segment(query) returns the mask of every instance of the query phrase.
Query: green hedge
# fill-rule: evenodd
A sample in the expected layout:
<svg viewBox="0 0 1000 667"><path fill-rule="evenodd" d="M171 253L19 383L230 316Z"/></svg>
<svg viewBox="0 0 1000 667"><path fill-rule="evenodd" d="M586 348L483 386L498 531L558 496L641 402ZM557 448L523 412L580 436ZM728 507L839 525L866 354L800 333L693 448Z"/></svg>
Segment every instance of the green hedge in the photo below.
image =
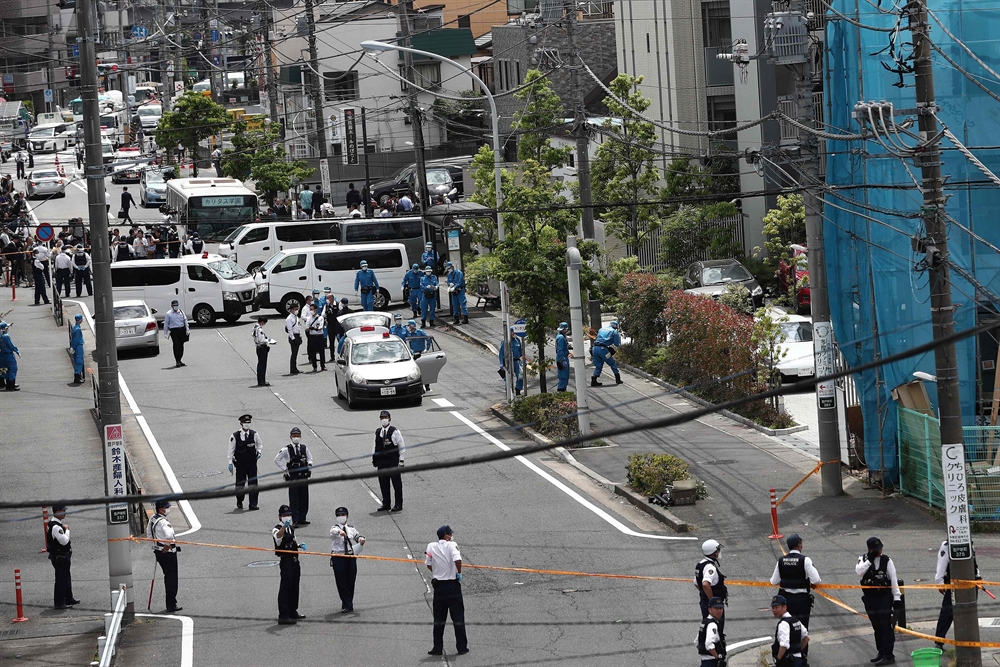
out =
<svg viewBox="0 0 1000 667"><path fill-rule="evenodd" d="M689 465L678 457L668 454L648 454L632 454L628 455L627 472L627 482L629 486L639 493L645 496L662 493L665 486L672 485L674 481L690 479Z"/></svg>
<svg viewBox="0 0 1000 667"><path fill-rule="evenodd" d="M537 431L549 437L556 439L575 436L579 434L577 417L573 416L577 412L576 395L572 392L559 392L517 397L511 407L513 417L517 422L530 426Z"/></svg>

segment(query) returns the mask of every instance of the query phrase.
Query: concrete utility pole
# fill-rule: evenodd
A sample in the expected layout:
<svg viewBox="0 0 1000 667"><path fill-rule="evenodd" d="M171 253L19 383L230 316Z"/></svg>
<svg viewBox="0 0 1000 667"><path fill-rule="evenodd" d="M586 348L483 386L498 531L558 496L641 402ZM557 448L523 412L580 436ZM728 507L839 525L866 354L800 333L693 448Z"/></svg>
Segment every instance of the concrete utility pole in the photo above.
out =
<svg viewBox="0 0 1000 667"><path fill-rule="evenodd" d="M319 70L316 37L314 6L313 0L305 0L305 5L307 25L307 39L311 70L309 74L309 95L313 108L315 119L316 138L318 147L319 158L324 160L328 157L322 84ZM325 193L327 197L331 193Z"/></svg>
<svg viewBox="0 0 1000 667"><path fill-rule="evenodd" d="M371 217L373 213L371 205L370 180L370 174L369 155L367 151L367 134L366 111L365 107L361 107L360 113L362 132L363 154L365 180L364 189L364 207L365 217Z"/></svg>
<svg viewBox="0 0 1000 667"><path fill-rule="evenodd" d="M580 282L580 271L583 264L581 256L577 246L577 238L571 234L567 239L567 269L569 293L571 335L574 353L572 361L574 370L577 399L578 425L580 434L585 437L590 436L590 414L587 398L587 380L585 366L583 323Z"/></svg>
<svg viewBox="0 0 1000 667"><path fill-rule="evenodd" d="M278 94L274 71L274 57L271 36L273 29L273 11L268 3L264 2L262 10L264 14L263 46L264 46L263 62L265 69L265 79L268 102L268 112L272 122L278 122L277 101Z"/></svg>
<svg viewBox="0 0 1000 667"><path fill-rule="evenodd" d="M96 351L99 385L99 405L101 416L102 436L106 426L118 425L120 438L121 412L119 396L118 368L111 274L107 210L105 206L105 176L102 156L95 41L93 32L94 0L81 0L77 5L80 52L81 97L83 106L83 122L86 151L86 172L94 288ZM131 622L134 618L133 583L130 544L126 541L110 541L130 537L130 531L126 506L124 519L112 523L112 512L106 514L107 526L110 588L116 590L124 583L127 587L126 621ZM104 449L106 458L110 456L106 441ZM110 496L114 491L109 487L106 491Z"/></svg>
<svg viewBox="0 0 1000 667"><path fill-rule="evenodd" d="M426 180L426 164L422 120L417 97L418 91L411 84L408 88L408 111L411 121L415 158L417 168L415 177L417 182L418 190L416 194L420 199L422 212L431 206ZM404 46L411 47L411 33L410 16L413 10L412 5L412 0L399 0L401 32ZM415 83L415 77L413 67L413 53L403 50L405 71L404 78L411 83Z"/></svg>
<svg viewBox="0 0 1000 667"><path fill-rule="evenodd" d="M938 109L936 102L926 0L913 0L908 6L909 27L914 45L914 79L921 150L915 152L915 164L921 169L923 200L922 212L926 233L925 245L930 283L930 307L934 340L952 335L955 330L945 214L946 196L943 190L939 129L935 114ZM962 475L961 482L946 481L951 580L975 580L975 571L969 522L964 460L949 461L948 451L963 452L962 416L958 379L958 358L955 343L936 347L935 358L943 470L948 476L951 462ZM968 642L980 642L976 588L961 588L953 591L955 639ZM982 667L981 648L956 646L957 667ZM953 493L962 496L961 502L948 500Z"/></svg>
<svg viewBox="0 0 1000 667"><path fill-rule="evenodd" d="M167 26L167 3L157 3L157 23L163 32L161 39L162 47L155 51L154 60L158 60L158 65L161 72L162 87L160 91L162 110L165 112L170 110L174 91L174 70L170 59L169 26ZM175 16L174 20L178 21L179 17Z"/></svg>

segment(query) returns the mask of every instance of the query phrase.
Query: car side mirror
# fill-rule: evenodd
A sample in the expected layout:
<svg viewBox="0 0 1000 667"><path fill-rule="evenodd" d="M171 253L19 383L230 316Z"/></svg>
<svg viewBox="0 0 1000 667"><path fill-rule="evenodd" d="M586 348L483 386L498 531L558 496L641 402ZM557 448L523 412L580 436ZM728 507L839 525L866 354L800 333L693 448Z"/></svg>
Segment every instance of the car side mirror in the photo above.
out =
<svg viewBox="0 0 1000 667"><path fill-rule="evenodd" d="M418 359L422 356L422 352L416 352L414 353L413 354L413 358L414 360Z"/></svg>
<svg viewBox="0 0 1000 667"><path fill-rule="evenodd" d="M336 364L339 366L345 366L346 364L346 359L341 358L337 358L339 359L336 359Z"/></svg>
<svg viewBox="0 0 1000 667"><path fill-rule="evenodd" d="M157 309L153 308L150 309L152 315L153 313L154 315L158 312Z"/></svg>

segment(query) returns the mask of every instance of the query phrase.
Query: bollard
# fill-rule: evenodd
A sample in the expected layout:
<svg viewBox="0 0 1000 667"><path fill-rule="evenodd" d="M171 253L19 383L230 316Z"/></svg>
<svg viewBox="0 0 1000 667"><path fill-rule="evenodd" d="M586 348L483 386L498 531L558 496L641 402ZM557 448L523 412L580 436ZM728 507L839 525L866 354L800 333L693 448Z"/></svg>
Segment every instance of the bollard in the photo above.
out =
<svg viewBox="0 0 1000 667"><path fill-rule="evenodd" d="M42 509L43 525L43 549L38 553L46 553L48 544L49 534L49 524L48 507L44 505Z"/></svg>
<svg viewBox="0 0 1000 667"><path fill-rule="evenodd" d="M17 617L11 621L15 623L24 622L29 619L23 615L23 606L20 569L14 569L15 577L15 585L16 601Z"/></svg>
<svg viewBox="0 0 1000 667"><path fill-rule="evenodd" d="M781 539L785 536L779 533L777 511L777 507L776 490L772 488L770 491L770 502L772 526L772 534L768 536L768 539Z"/></svg>

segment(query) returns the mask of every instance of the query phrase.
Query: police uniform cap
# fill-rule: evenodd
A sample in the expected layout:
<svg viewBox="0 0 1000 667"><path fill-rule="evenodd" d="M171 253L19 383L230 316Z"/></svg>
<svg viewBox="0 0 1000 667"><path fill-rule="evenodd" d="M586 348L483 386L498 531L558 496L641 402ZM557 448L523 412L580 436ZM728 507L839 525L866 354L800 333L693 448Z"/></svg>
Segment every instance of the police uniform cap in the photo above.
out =
<svg viewBox="0 0 1000 667"><path fill-rule="evenodd" d="M340 506L342 507L338 507L335 511L335 516L339 516L343 515L345 516L349 514L348 510L346 507Z"/></svg>
<svg viewBox="0 0 1000 667"><path fill-rule="evenodd" d="M301 429L297 427L293 427L290 431L290 435L294 436L295 435L301 435Z"/></svg>
<svg viewBox="0 0 1000 667"><path fill-rule="evenodd" d="M391 418L390 412L386 410L382 410L380 413L380 419L385 418Z"/></svg>
<svg viewBox="0 0 1000 667"><path fill-rule="evenodd" d="M323 291L326 293L331 293L332 291L331 287L327 286L325 286Z"/></svg>
<svg viewBox="0 0 1000 667"><path fill-rule="evenodd" d="M240 424L245 423L251 423L253 417L249 414L243 414L245 415L241 415L238 419Z"/></svg>
<svg viewBox="0 0 1000 667"><path fill-rule="evenodd" d="M267 321L267 317L263 315L259 315L261 316L258 316L257 321L259 323L266 323Z"/></svg>
<svg viewBox="0 0 1000 667"><path fill-rule="evenodd" d="M155 509L157 510L171 507L171 503L168 500L162 499L156 501L155 505Z"/></svg>
<svg viewBox="0 0 1000 667"><path fill-rule="evenodd" d="M453 531L449 525L442 525L437 531L437 535L439 539L443 539L445 535L453 534Z"/></svg>
<svg viewBox="0 0 1000 667"><path fill-rule="evenodd" d="M777 606L783 605L787 605L787 600L785 596L781 595L774 595L772 598L771 605L772 607Z"/></svg>
<svg viewBox="0 0 1000 667"><path fill-rule="evenodd" d="M419 269L419 265L417 263L413 263L411 268L414 270L418 270Z"/></svg>
<svg viewBox="0 0 1000 667"><path fill-rule="evenodd" d="M724 608L725 606L723 599L719 597L712 597L709 601L708 607Z"/></svg>
<svg viewBox="0 0 1000 667"><path fill-rule="evenodd" d="M393 317L394 320L402 320L402 315L399 313L395 313Z"/></svg>
<svg viewBox="0 0 1000 667"><path fill-rule="evenodd" d="M178 305L179 305L179 302L176 300L172 300L171 302L171 306Z"/></svg>
<svg viewBox="0 0 1000 667"><path fill-rule="evenodd" d="M869 550L877 549L882 547L883 545L880 539L874 536L868 538L866 543Z"/></svg>
<svg viewBox="0 0 1000 667"><path fill-rule="evenodd" d="M432 272L433 268L429 265L428 265L424 267L424 272L428 274Z"/></svg>
<svg viewBox="0 0 1000 667"><path fill-rule="evenodd" d="M81 250L84 248L83 244L77 244L76 247L77 249Z"/></svg>
<svg viewBox="0 0 1000 667"><path fill-rule="evenodd" d="M53 512L67 511L67 506L65 505L54 505L53 508Z"/></svg>
<svg viewBox="0 0 1000 667"><path fill-rule="evenodd" d="M341 300L342 303L347 304L349 301L347 297L343 297Z"/></svg>
<svg viewBox="0 0 1000 667"><path fill-rule="evenodd" d="M786 544L789 549L793 549L802 543L802 539L797 533L789 536L786 540Z"/></svg>
<svg viewBox="0 0 1000 667"><path fill-rule="evenodd" d="M278 509L278 516L287 515L291 515L292 513L290 507L287 505L281 505Z"/></svg>
<svg viewBox="0 0 1000 667"><path fill-rule="evenodd" d="M453 266L453 263L450 261L446 261L444 266L445 268L445 269L454 267Z"/></svg>
<svg viewBox="0 0 1000 667"><path fill-rule="evenodd" d="M561 322L558 327L558 330L564 330L569 329L569 324L566 322Z"/></svg>
<svg viewBox="0 0 1000 667"><path fill-rule="evenodd" d="M313 289L312 292L312 294L316 295L320 294L320 290L318 289Z"/></svg>
<svg viewBox="0 0 1000 667"><path fill-rule="evenodd" d="M78 321L78 322L83 320L83 315L78 313L78 314L75 315L75 320Z"/></svg>

